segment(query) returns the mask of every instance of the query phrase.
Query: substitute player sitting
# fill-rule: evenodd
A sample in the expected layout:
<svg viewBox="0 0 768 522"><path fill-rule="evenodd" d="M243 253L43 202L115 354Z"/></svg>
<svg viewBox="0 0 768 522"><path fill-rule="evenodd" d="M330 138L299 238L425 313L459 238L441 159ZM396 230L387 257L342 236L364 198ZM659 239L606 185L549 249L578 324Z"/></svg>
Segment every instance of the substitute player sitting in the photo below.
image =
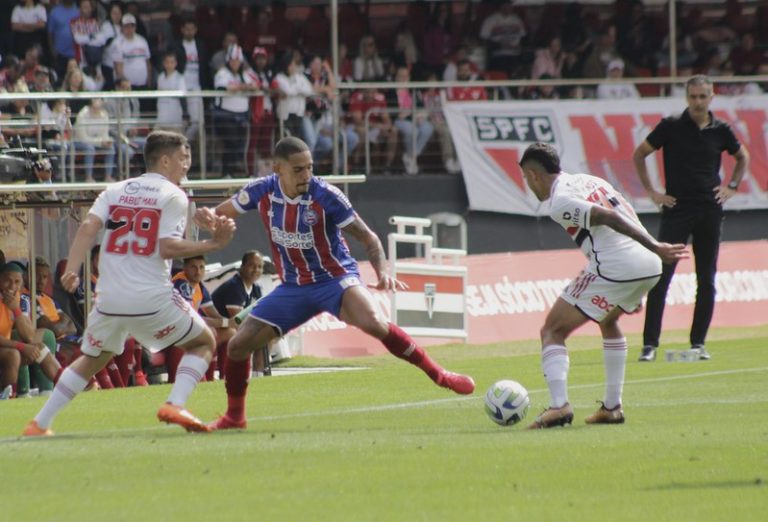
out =
<svg viewBox="0 0 768 522"><path fill-rule="evenodd" d="M78 287L80 270L86 253L100 235L102 244L95 304L89 315L81 349L82 355L65 370L45 405L22 433L26 436L52 435L50 426L56 414L84 389L89 379L107 364L114 355L122 353L126 339L130 334L143 344L162 348L172 345L180 346L186 353L180 363L176 380L166 403L157 412L158 420L179 425L190 431L209 431L206 425L184 408L187 399L207 369L214 349L214 336L204 321L173 288L170 279L171 259L204 254L221 248L231 241L236 226L231 219L221 218L206 224L213 237L202 241L184 240L188 207L188 197L178 186L190 167L190 149L185 137L174 132L156 131L148 136L144 151L148 172L139 177L112 184L99 195L76 233L61 282L66 290L72 292Z"/></svg>
<svg viewBox="0 0 768 522"><path fill-rule="evenodd" d="M573 421L573 409L568 400L567 379L570 361L564 341L570 334L589 320L598 323L602 336L606 382L604 399L598 411L585 419L588 424L615 424L624 422L621 400L627 353L627 342L618 324L619 317L625 312L630 313L638 309L644 296L659 280L663 263L670 263L688 256L685 244L658 243L643 227L632 208L618 191L603 179L585 174L569 174L561 170L559 156L551 145L536 142L526 149L519 164L529 187L540 201L548 201L549 216L566 230L587 257L588 263L580 275L568 285L552 307L541 330L543 372L550 392L550 406L530 425L529 429L547 428L569 424Z"/></svg>
<svg viewBox="0 0 768 522"><path fill-rule="evenodd" d="M446 371L430 358L407 333L378 315L371 294L360 281L358 266L341 234L342 229L364 245L370 262L379 279L375 286L378 290L395 291L406 286L385 272L386 259L381 242L354 210L346 196L338 189L313 176L313 159L307 145L300 139L288 136L277 143L273 154L276 174L253 181L215 209L217 215L233 218L249 210L258 211L267 230L274 259L282 284L258 301L229 343L228 358L225 370L228 399L228 411L210 426L215 429L242 428L246 426L245 401L248 380L250 353L322 312L328 312L380 340L391 353L419 367L437 384L461 394L471 394L476 386L470 377Z"/></svg>

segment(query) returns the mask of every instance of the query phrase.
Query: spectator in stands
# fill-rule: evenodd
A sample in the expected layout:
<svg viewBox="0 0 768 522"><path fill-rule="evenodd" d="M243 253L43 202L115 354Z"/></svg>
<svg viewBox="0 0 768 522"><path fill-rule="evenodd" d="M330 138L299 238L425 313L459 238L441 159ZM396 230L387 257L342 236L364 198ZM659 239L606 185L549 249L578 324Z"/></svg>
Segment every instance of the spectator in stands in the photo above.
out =
<svg viewBox="0 0 768 522"><path fill-rule="evenodd" d="M43 53L42 46L38 44L35 44L27 48L24 54L24 58L21 63L21 75L27 85L30 89L31 92L36 90L33 86L36 80L37 71L41 67L48 71L40 62Z"/></svg>
<svg viewBox="0 0 768 522"><path fill-rule="evenodd" d="M339 59L339 68L338 66L339 81L344 82L349 82L353 81L353 71L354 67L353 62L348 53L348 48L346 44L340 42L338 51Z"/></svg>
<svg viewBox="0 0 768 522"><path fill-rule="evenodd" d="M307 100L314 94L315 90L295 60L290 54L283 59L282 66L274 78L274 83L277 94L277 100L276 115L283 128L283 132L287 131L291 135L302 139L313 150L317 140L314 126L311 119L307 114Z"/></svg>
<svg viewBox="0 0 768 522"><path fill-rule="evenodd" d="M0 358L4 364L1 387L5 388L9 383L15 388L20 367L37 364L42 372L41 377L53 382L57 379L61 369L53 354L56 349L56 343L50 331L42 329L36 329L24 309L25 303L28 309L29 303L21 297L24 267L17 262L7 262L0 269L0 290L2 297L0 304L0 352L5 352ZM18 337L16 341L13 337L14 329ZM7 355L10 350L15 355Z"/></svg>
<svg viewBox="0 0 768 522"><path fill-rule="evenodd" d="M35 257L35 263L36 307L37 311L36 315L38 327L47 329L53 332L58 342L66 341L77 335L77 329L72 319L63 311L58 303L45 292L50 282L51 270L50 265L46 259L42 257ZM25 281L25 287L23 294L29 296L30 293L28 281Z"/></svg>
<svg viewBox="0 0 768 522"><path fill-rule="evenodd" d="M204 42L198 36L198 29L197 22L190 17L182 21L181 30L182 39L176 43L176 54L179 72L183 75L186 87L189 92L193 92L213 88L213 83L209 63L210 59L208 50ZM203 119L203 99L198 97L187 97L187 110L189 117L189 125L185 134L191 144L197 141L199 126Z"/></svg>
<svg viewBox="0 0 768 522"><path fill-rule="evenodd" d="M363 145L366 141L372 145L383 145L385 150L385 160L382 171L386 174L392 174L397 141L397 130L392 123L391 117L387 111L386 96L376 89L364 89L354 93L350 99L349 112L355 131L363 143L353 151L353 164L358 165L362 163L362 159L366 147Z"/></svg>
<svg viewBox="0 0 768 522"><path fill-rule="evenodd" d="M141 155L146 140L145 136L149 131L149 126L144 126L138 121L141 116L139 99L135 97L129 97L127 93L132 92L132 87L127 78L117 77L116 81L115 90L126 94L124 98L111 98L105 102L105 107L110 118L110 134L115 144L115 153L119 155L119 165L121 169L118 177L123 180L125 172L130 170L131 161L137 153Z"/></svg>
<svg viewBox="0 0 768 522"><path fill-rule="evenodd" d="M5 125L2 131L8 138L18 137L24 146L31 146L36 145L38 127L32 107L27 99L13 99L11 103L4 108L4 112L0 117L4 120L17 123L10 125ZM15 92L19 94L30 92L25 85L21 85Z"/></svg>
<svg viewBox="0 0 768 522"><path fill-rule="evenodd" d="M0 71L0 93L26 92L30 91L22 75L21 63L17 57L13 55L9 55L3 58L3 67ZM3 100L0 96L0 107L7 104L11 101Z"/></svg>
<svg viewBox="0 0 768 522"><path fill-rule="evenodd" d="M237 36L238 43L244 50L244 52L251 52L257 43L259 33L258 29L257 20L252 11L252 7L248 5L240 5L232 8L229 18L230 28Z"/></svg>
<svg viewBox="0 0 768 522"><path fill-rule="evenodd" d="M391 61L397 67L404 66L408 68L411 73L412 77L419 78L421 73L422 66L419 60L419 52L416 45L413 33L406 29L401 29L395 36L394 50Z"/></svg>
<svg viewBox="0 0 768 522"><path fill-rule="evenodd" d="M136 22L136 33L141 36L146 40L148 38L149 34L144 23L141 19L140 15L140 11L138 2L134 1L130 1L125 4L125 13L131 15L135 18Z"/></svg>
<svg viewBox="0 0 768 522"><path fill-rule="evenodd" d="M451 58L450 58L442 74L443 81L456 81L457 79L458 63L464 61L468 61L470 68L472 74L476 76L480 70L475 63L468 59L468 48L462 44L461 46L457 47Z"/></svg>
<svg viewBox="0 0 768 522"><path fill-rule="evenodd" d="M220 140L222 151L222 176L228 178L241 173L246 169L241 165L247 143L243 138L249 130L249 99L245 94L253 91L257 88L251 76L245 74L243 63L244 58L242 48L235 44L228 48L226 58L226 66L217 71L214 81L214 87L218 90L224 90L230 93L243 93L243 95L216 98L214 110L214 123L217 136Z"/></svg>
<svg viewBox="0 0 768 522"><path fill-rule="evenodd" d="M754 34L750 33L746 33L741 36L740 44L732 49L729 58L731 68L736 75L753 75L758 74L759 67L763 63L764 57L764 52L756 47Z"/></svg>
<svg viewBox="0 0 768 522"><path fill-rule="evenodd" d="M560 34L563 48L566 53L572 53L577 57L576 62L579 63L579 68L585 58L591 42L590 36L588 32L587 25L582 17L583 11L582 5L578 2L570 2L565 9L565 16L563 24L560 30Z"/></svg>
<svg viewBox="0 0 768 522"><path fill-rule="evenodd" d="M622 16L617 16L616 24L618 37L617 48L620 54L633 66L651 69L655 68L655 54L658 49L658 38L654 29L653 20L646 15L643 2L639 0L632 0Z"/></svg>
<svg viewBox="0 0 768 522"><path fill-rule="evenodd" d="M268 65L268 54L266 48L255 46L252 55L253 67L247 70L246 74L252 78L255 88L259 89L260 93L250 97L251 128L248 159L249 163L249 172L256 176L265 176L271 173L267 159L271 154L275 122L274 105L272 100L274 72Z"/></svg>
<svg viewBox="0 0 768 522"><path fill-rule="evenodd" d="M461 168L456 156L456 153L451 134L444 116L442 108L442 99L445 94L443 89L430 88L424 91L423 96L424 107L427 112L430 121L439 140L442 156L443 163L447 172L451 174L456 174L460 172ZM431 72L427 78L427 81L432 82L437 81L437 76L435 72Z"/></svg>
<svg viewBox="0 0 768 522"><path fill-rule="evenodd" d="M34 0L22 0L24 1L14 7L11 16L11 24L13 43L12 52L17 56L21 56L25 55L27 49L36 45L41 47L46 41L45 29L47 24L47 12L45 6Z"/></svg>
<svg viewBox="0 0 768 522"><path fill-rule="evenodd" d="M146 90L150 88L152 83L152 74L151 55L148 43L144 37L136 32L136 17L131 14L125 14L122 18L121 35L117 38L114 59L114 70L115 78L124 77L130 82L132 90ZM147 98L140 98L141 112L149 112L154 110L154 100Z"/></svg>
<svg viewBox="0 0 768 522"><path fill-rule="evenodd" d="M547 74L550 78L560 78L565 58L565 54L562 49L561 41L559 36L553 36L549 41L546 47L536 50L531 75L531 79L538 79Z"/></svg>
<svg viewBox="0 0 768 522"><path fill-rule="evenodd" d="M103 49L101 65L101 69L105 80L105 89L109 90L114 88L114 69L115 53L117 48L116 41L121 32L121 22L123 14L123 6L121 0L114 0L109 3L107 14L107 19L102 22L96 41L93 45L100 45Z"/></svg>
<svg viewBox="0 0 768 522"><path fill-rule="evenodd" d="M50 11L48 19L48 38L50 51L53 58L53 66L57 73L59 78L64 78L68 61L75 57L75 44L71 29L71 21L79 16L79 9L74 4L74 0L63 0Z"/></svg>
<svg viewBox="0 0 768 522"><path fill-rule="evenodd" d="M103 155L105 175L104 181L109 182L114 181L113 174L115 158L115 150L114 141L110 134L110 127L109 116L104 106L102 98L92 98L89 103L78 112L74 126L75 141L74 145L76 151L83 152L85 167L85 182L95 182L93 174L96 153Z"/></svg>
<svg viewBox="0 0 768 522"><path fill-rule="evenodd" d="M407 175L418 175L418 158L429 141L434 131L427 114L423 110L423 103L420 92L406 88L397 88L392 91L388 105L398 109L393 123L401 135L405 152L402 154L402 159ZM395 79L396 83L410 83L410 73L408 67L402 66L397 68Z"/></svg>
<svg viewBox="0 0 768 522"><path fill-rule="evenodd" d="M85 76L81 70L76 65L66 72L65 76L62 83L61 91L64 92L75 94L93 90L94 89L88 89L85 84ZM75 98L68 101L73 114L77 114L83 108L88 104L88 98Z"/></svg>
<svg viewBox="0 0 768 522"><path fill-rule="evenodd" d="M359 45L359 52L353 63L353 77L355 81L379 81L383 79L385 74L384 63L378 53L375 39L373 35L366 35L361 38Z"/></svg>
<svg viewBox="0 0 768 522"><path fill-rule="evenodd" d="M103 47L100 43L99 33L100 29L100 25L96 15L93 0L79 0L79 16L70 21L70 26L74 42L75 54L75 58L82 69L90 67L99 67L101 63Z"/></svg>
<svg viewBox="0 0 768 522"><path fill-rule="evenodd" d="M503 1L496 11L488 16L483 22L479 33L480 39L487 45L488 59L487 70L503 71L511 77L516 76L518 69L522 64L522 53L523 41L527 34L525 23L514 11L512 1Z"/></svg>
<svg viewBox="0 0 768 522"><path fill-rule="evenodd" d="M597 88L597 99L636 99L641 97L637 88L633 83L627 82L618 82L624 75L624 61L620 59L612 59L607 66L607 78L611 81L606 83L600 83Z"/></svg>
<svg viewBox="0 0 768 522"><path fill-rule="evenodd" d="M176 44L176 39L170 18L170 12L167 11L158 13L153 17L152 31L147 40L150 46L150 52L153 58L153 69L159 73L163 71L163 62L164 58L168 52L175 52Z"/></svg>
<svg viewBox="0 0 768 522"><path fill-rule="evenodd" d="M224 343L235 334L234 323L230 327L228 315L221 315L212 302L211 297L203 282L205 275L206 264L204 256L200 255L184 259L183 269L172 278L174 287L179 293L203 318L207 326L214 332L217 344ZM185 353L182 349L173 346L164 351L169 383L175 382L177 366ZM212 381L212 372L216 365L212 362L209 368L208 377Z"/></svg>
<svg viewBox="0 0 768 522"><path fill-rule="evenodd" d="M598 37L586 59L582 69L583 78L603 78L609 62L614 59L621 58L615 46L616 40L616 29L614 25L609 25Z"/></svg>
<svg viewBox="0 0 768 522"><path fill-rule="evenodd" d="M307 99L307 116L311 119L317 138L314 153L315 158L320 161L327 159L332 155L333 143L333 128L332 105L336 95L336 82L329 62L318 55L314 55L310 60L307 76L316 94ZM359 142L359 137L352 126L347 126L342 128L344 136L340 136L340 140L346 140L346 144L339 145L341 151L345 145L348 152L354 150ZM339 163L344 163L340 158Z"/></svg>
<svg viewBox="0 0 768 522"><path fill-rule="evenodd" d="M187 111L186 94L179 97L169 98L159 98L157 104L157 111L156 128L159 129L179 132L183 132L184 128L184 121L189 119ZM177 71L177 60L175 52L170 51L165 53L162 64L163 70L157 77L157 90L166 90L187 92L186 85L184 77Z"/></svg>
<svg viewBox="0 0 768 522"><path fill-rule="evenodd" d="M231 46L238 45L237 35L233 31L228 31L223 35L222 47L214 53L210 60L210 69L215 74L220 70L227 65L228 60L227 53Z"/></svg>
<svg viewBox="0 0 768 522"><path fill-rule="evenodd" d="M258 281L263 272L264 266L263 255L254 249L243 253L239 270L229 279L221 284L211 295L214 306L220 315L225 318L234 318L238 313L262 297L263 293ZM226 363L227 343L218 343L217 348L217 366L222 375ZM254 358L254 370L263 372L265 367L264 351L257 351Z"/></svg>
<svg viewBox="0 0 768 522"><path fill-rule="evenodd" d="M560 94L557 88L551 85L540 84L535 87L527 91L527 99L536 100L552 100L560 98ZM552 79L548 74L544 74L538 79L543 80L548 80Z"/></svg>
<svg viewBox="0 0 768 522"><path fill-rule="evenodd" d="M474 86L468 85L466 86L452 87L447 90L447 98L452 101L470 101L487 100L487 94L483 86ZM457 81L470 83L478 78L472 71L471 63L466 59L457 62Z"/></svg>
<svg viewBox="0 0 768 522"><path fill-rule="evenodd" d="M452 2L436 2L431 4L432 12L424 32L422 43L424 64L437 75L441 75L450 58L457 41L453 28L452 17Z"/></svg>

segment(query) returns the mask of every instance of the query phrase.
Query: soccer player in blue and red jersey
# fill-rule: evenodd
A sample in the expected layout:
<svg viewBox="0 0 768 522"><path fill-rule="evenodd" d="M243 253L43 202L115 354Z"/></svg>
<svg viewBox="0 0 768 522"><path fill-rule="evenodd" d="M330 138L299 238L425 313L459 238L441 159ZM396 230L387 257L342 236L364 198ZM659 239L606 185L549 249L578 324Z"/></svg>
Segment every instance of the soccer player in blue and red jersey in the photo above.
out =
<svg viewBox="0 0 768 522"><path fill-rule="evenodd" d="M371 294L361 282L358 266L341 234L342 230L363 244L370 262L378 277L375 289L389 291L406 288L404 284L390 276L385 269L386 258L381 242L354 210L346 196L338 189L313 176L312 154L303 140L288 136L278 142L274 150L275 174L253 181L215 209L216 215L234 218L249 210L258 210L269 236L272 253L282 284L258 302L229 343L229 355L225 368L228 408L226 413L209 426L214 429L245 428L245 403L251 351L286 333L321 312L328 312L380 340L392 354L419 367L438 385L460 394L471 394L476 386L471 377L447 371L434 362L404 330L378 316Z"/></svg>

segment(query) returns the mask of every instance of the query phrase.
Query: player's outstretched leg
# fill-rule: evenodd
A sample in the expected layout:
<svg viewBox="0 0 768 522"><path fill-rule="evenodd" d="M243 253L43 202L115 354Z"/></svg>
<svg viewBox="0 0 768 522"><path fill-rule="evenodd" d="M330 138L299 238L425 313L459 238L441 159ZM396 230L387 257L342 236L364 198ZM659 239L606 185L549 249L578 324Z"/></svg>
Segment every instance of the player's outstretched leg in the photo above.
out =
<svg viewBox="0 0 768 522"><path fill-rule="evenodd" d="M84 390L90 378L105 366L114 354L107 352L103 352L97 357L82 355L62 372L51 394L43 407L33 420L28 423L22 434L26 437L54 435L50 427L56 415L73 400L76 395Z"/></svg>
<svg viewBox="0 0 768 522"><path fill-rule="evenodd" d="M544 347L542 351L542 368L550 393L550 407L537 417L527 429L540 429L571 424L573 420L573 410L568 401L567 382L567 377L569 366L569 357L565 345L551 344Z"/></svg>
<svg viewBox="0 0 768 522"><path fill-rule="evenodd" d="M207 425L188 411L184 407L189 396L203 376L210 362L210 351L207 358L194 353L188 353L183 356L179 364L174 385L166 403L158 411L157 416L160 421L179 425L189 432L211 432Z"/></svg>
<svg viewBox="0 0 768 522"><path fill-rule="evenodd" d="M472 394L475 388L474 380L469 376L447 371L430 358L424 350L416 344L413 338L395 324L389 322L387 335L381 341L390 353L420 368L438 385L449 389L458 394L466 395Z"/></svg>

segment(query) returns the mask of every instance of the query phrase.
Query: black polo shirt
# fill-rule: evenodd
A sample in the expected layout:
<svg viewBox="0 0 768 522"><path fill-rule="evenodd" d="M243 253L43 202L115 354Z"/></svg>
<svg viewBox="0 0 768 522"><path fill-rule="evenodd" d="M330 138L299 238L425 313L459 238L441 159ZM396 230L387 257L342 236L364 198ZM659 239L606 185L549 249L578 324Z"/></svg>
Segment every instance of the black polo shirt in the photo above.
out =
<svg viewBox="0 0 768 522"><path fill-rule="evenodd" d="M231 278L220 285L212 294L212 300L216 309L223 317L228 318L230 315L226 308L227 305L238 306L244 308L262 296L261 288L254 283L248 291L239 273L239 272L234 274Z"/></svg>
<svg viewBox="0 0 768 522"><path fill-rule="evenodd" d="M702 129L692 120L687 109L681 115L664 118L646 138L647 142L656 149L663 149L663 154L666 194L673 196L681 201L708 201L715 202L714 190L721 182L719 173L721 165L721 155L724 150L732 155L739 151L741 145L727 122L718 119L710 112L710 123Z"/></svg>

